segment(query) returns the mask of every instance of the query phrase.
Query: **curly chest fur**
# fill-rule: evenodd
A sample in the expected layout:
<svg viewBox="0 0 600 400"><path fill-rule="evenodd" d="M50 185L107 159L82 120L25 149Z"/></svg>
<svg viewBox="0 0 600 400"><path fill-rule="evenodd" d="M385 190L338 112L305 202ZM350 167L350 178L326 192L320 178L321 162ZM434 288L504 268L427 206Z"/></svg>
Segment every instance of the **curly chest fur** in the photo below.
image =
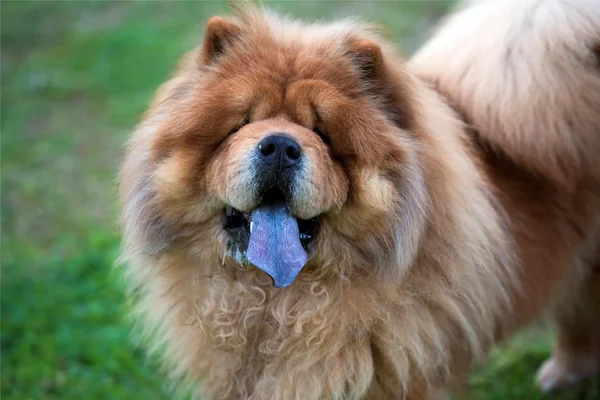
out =
<svg viewBox="0 0 600 400"><path fill-rule="evenodd" d="M204 385L216 397L227 398L232 392L238 398L263 398L263 394L280 387L289 388L295 385L281 385L282 380L290 382L299 376L314 375L315 380L320 374L338 372L339 381L370 381L373 373L373 359L370 348L370 326L373 321L360 318L361 314L368 315L351 297L352 290L345 297L331 291L340 291L317 281L298 282L294 290L276 290L261 282L261 276L250 274L248 279L241 282L218 278L207 284L203 299L197 299L193 320L194 329L203 336L202 365L200 375L205 376ZM368 297L363 296L363 307L370 303Z"/></svg>

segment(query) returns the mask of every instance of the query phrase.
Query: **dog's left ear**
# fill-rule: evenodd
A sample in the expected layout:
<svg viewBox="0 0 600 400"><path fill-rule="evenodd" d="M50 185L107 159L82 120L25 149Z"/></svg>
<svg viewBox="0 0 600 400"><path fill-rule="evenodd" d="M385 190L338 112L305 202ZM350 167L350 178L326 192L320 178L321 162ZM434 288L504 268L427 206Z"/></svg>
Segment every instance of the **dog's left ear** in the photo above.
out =
<svg viewBox="0 0 600 400"><path fill-rule="evenodd" d="M353 58L355 63L358 67L363 79L371 81L380 81L384 79L385 75L385 69L382 51L378 44L369 40L356 38L352 38L349 43L349 53Z"/></svg>
<svg viewBox="0 0 600 400"><path fill-rule="evenodd" d="M237 38L241 31L241 30L236 24L221 17L216 16L209 19L207 23L203 44L199 61L201 65L207 65L211 63L219 56L225 52L227 47Z"/></svg>
<svg viewBox="0 0 600 400"><path fill-rule="evenodd" d="M375 95L383 100L382 104L390 120L397 126L404 129L410 129L413 125L414 120L412 110L411 91L403 76L399 75L399 69L385 59L383 51L379 44L369 39L351 38L348 44L348 54L358 68L362 79L366 84L363 89L369 93Z"/></svg>

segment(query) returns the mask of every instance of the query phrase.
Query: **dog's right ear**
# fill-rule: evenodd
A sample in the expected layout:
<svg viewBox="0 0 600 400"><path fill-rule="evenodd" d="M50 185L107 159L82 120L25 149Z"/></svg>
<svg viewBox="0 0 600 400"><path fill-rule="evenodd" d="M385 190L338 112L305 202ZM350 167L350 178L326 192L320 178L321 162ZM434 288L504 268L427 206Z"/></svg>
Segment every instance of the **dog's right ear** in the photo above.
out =
<svg viewBox="0 0 600 400"><path fill-rule="evenodd" d="M216 15L208 20L202 48L199 61L201 65L207 65L211 63L220 55L224 53L228 45L232 43L240 33L240 28L232 22Z"/></svg>

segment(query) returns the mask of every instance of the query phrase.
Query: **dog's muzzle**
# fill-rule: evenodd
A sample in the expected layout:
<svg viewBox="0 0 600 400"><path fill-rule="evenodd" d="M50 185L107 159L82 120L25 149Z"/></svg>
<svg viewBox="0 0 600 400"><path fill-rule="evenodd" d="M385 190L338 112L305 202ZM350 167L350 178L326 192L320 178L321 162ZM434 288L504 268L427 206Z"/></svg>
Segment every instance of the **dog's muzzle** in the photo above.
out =
<svg viewBox="0 0 600 400"><path fill-rule="evenodd" d="M272 277L276 287L285 287L291 284L308 261L309 246L315 237L318 226L318 217L307 220L296 219L289 210L289 201L293 194L295 177L303 161L303 154L300 145L290 137L280 134L276 134L267 137L261 141L256 150L257 165L255 178L261 194L259 205L252 211L245 213L227 206L225 228L230 237L228 248L232 257L245 267L253 265L265 272Z"/></svg>

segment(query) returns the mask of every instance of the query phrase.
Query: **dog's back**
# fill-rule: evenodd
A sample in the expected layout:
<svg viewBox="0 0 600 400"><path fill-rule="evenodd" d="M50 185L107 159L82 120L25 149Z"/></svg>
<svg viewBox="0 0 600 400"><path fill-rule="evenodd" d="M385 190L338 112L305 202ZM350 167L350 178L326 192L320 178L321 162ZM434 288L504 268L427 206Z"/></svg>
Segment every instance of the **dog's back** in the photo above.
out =
<svg viewBox="0 0 600 400"><path fill-rule="evenodd" d="M570 189L586 178L600 179L600 38L600 2L593 0L568 1L562 0L525 0L521 1L477 1L464 10L450 17L433 38L412 59L409 64L416 74L433 83L452 103L456 105L490 142L517 162Z"/></svg>
<svg viewBox="0 0 600 400"><path fill-rule="evenodd" d="M409 62L410 70L434 86L472 128L491 179L501 193L520 251L522 293L513 296L517 304L513 328L530 322L546 307L551 308L559 329L555 356L541 368L538 379L540 387L547 390L567 385L577 378L597 372L600 365L600 319L596 289L600 280L594 270L600 263L600 2L593 0L525 0L521 1L474 1L446 21L434 36Z"/></svg>

